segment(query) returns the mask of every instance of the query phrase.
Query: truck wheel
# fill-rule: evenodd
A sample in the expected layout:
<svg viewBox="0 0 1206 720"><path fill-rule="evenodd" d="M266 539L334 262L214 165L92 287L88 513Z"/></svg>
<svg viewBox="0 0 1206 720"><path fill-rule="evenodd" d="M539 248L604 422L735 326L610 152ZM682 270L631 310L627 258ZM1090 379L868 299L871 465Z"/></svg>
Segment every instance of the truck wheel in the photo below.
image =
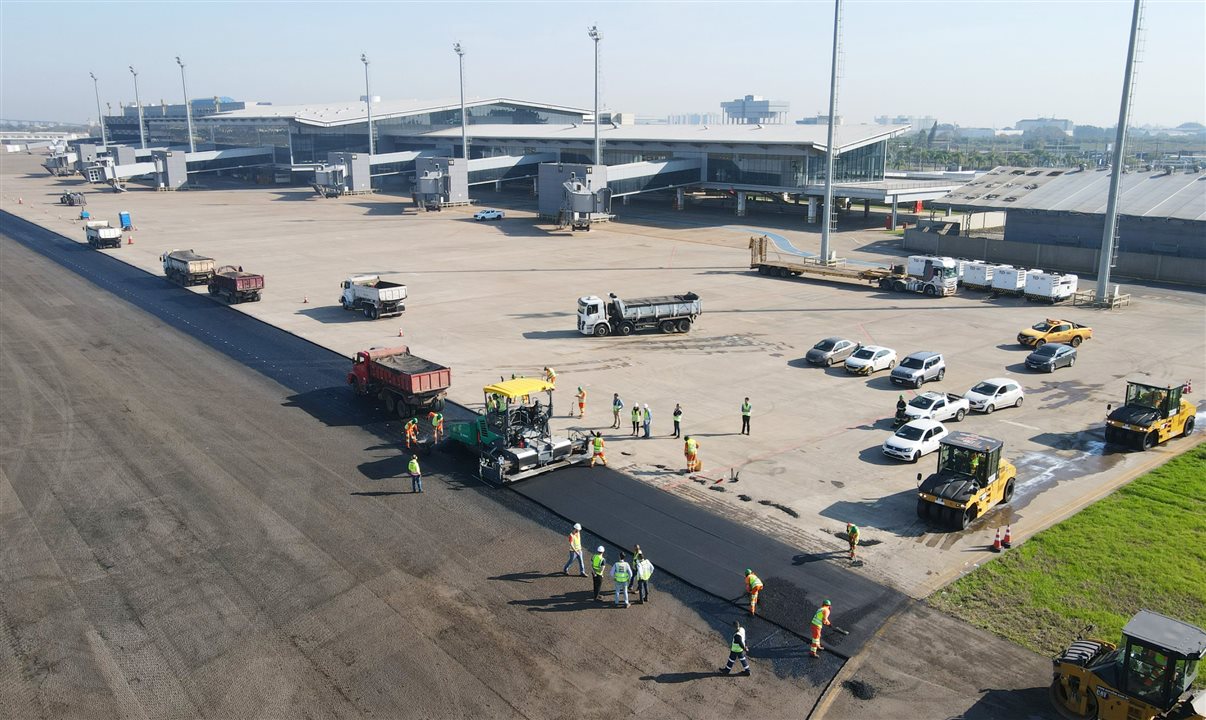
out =
<svg viewBox="0 0 1206 720"><path fill-rule="evenodd" d="M363 316L367 319L371 319L371 313L372 307L367 305L362 307L362 312Z"/></svg>
<svg viewBox="0 0 1206 720"><path fill-rule="evenodd" d="M1186 419L1181 436L1183 437L1187 437L1193 432L1195 423L1195 419L1192 415Z"/></svg>
<svg viewBox="0 0 1206 720"><path fill-rule="evenodd" d="M610 333L610 329L608 325L604 323L599 323L594 327L593 332L594 336L599 337L607 337Z"/></svg>
<svg viewBox="0 0 1206 720"><path fill-rule="evenodd" d="M956 511L957 515L955 524L959 530L964 530L975 520L975 506L968 508L960 513Z"/></svg>
<svg viewBox="0 0 1206 720"><path fill-rule="evenodd" d="M902 281L894 281L892 286L893 290L899 292L903 292L907 291L907 285Z"/></svg>
<svg viewBox="0 0 1206 720"><path fill-rule="evenodd" d="M346 298L341 298L341 305L345 311L349 311L354 310L354 306L347 301Z"/></svg>
<svg viewBox="0 0 1206 720"><path fill-rule="evenodd" d="M676 326L674 320L665 320L660 323L660 328L663 333L668 334L675 332Z"/></svg>
<svg viewBox="0 0 1206 720"><path fill-rule="evenodd" d="M369 317L371 320L375 320L379 319L380 315L380 310L374 306L369 306Z"/></svg>
<svg viewBox="0 0 1206 720"><path fill-rule="evenodd" d="M1152 431L1143 436L1141 443L1141 450L1145 451L1155 447L1158 443L1158 434L1156 431Z"/></svg>
<svg viewBox="0 0 1206 720"><path fill-rule="evenodd" d="M384 404L386 409L388 413L393 414L396 409L396 399L391 393L386 393L384 400Z"/></svg>
<svg viewBox="0 0 1206 720"><path fill-rule="evenodd" d="M1082 342L1081 336L1074 336L1070 341L1070 345L1073 347L1078 347Z"/></svg>
<svg viewBox="0 0 1206 720"><path fill-rule="evenodd" d="M630 322L624 322L620 324L618 330L620 335L624 336L628 336L632 334L635 329L634 325Z"/></svg>
<svg viewBox="0 0 1206 720"><path fill-rule="evenodd" d="M782 278L786 278L790 276L790 271L786 268L778 268L778 276Z"/></svg>
<svg viewBox="0 0 1206 720"><path fill-rule="evenodd" d="M217 295L219 291L216 285L210 284L207 288L208 294L213 295Z"/></svg>
<svg viewBox="0 0 1206 720"><path fill-rule="evenodd" d="M1012 478L1007 481L1003 494L1002 503L1006 503L1010 502L1014 494L1015 484L1015 480Z"/></svg>
<svg viewBox="0 0 1206 720"><path fill-rule="evenodd" d="M878 288L886 290L891 287L891 281L886 278L880 278L877 282ZM919 504L925 502L923 501L919 501Z"/></svg>
<svg viewBox="0 0 1206 720"><path fill-rule="evenodd" d="M679 320L677 326L679 332L684 333L688 333L691 327L691 323L690 319L684 318Z"/></svg>
<svg viewBox="0 0 1206 720"><path fill-rule="evenodd" d="M956 422L961 422L965 418L966 414L965 410L961 408L956 413L955 418Z"/></svg>
<svg viewBox="0 0 1206 720"><path fill-rule="evenodd" d="M930 285L925 287L924 294L932 297L936 296L937 292L934 286Z"/></svg>

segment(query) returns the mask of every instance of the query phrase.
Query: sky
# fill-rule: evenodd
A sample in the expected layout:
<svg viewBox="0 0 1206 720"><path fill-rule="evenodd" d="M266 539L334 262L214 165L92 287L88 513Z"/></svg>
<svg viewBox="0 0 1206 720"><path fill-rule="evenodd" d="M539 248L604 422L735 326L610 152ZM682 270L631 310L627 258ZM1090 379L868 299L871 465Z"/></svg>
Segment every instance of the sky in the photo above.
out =
<svg viewBox="0 0 1206 720"><path fill-rule="evenodd" d="M91 72L97 74L102 104L133 103L132 64L136 69L143 103L182 102L178 54L185 62L190 95L287 104L353 101L364 94L363 51L371 61L372 93L386 99L446 99L458 96L454 41L464 45L466 94L470 97L505 97L588 108L593 106L593 48L586 29L596 23L603 34L600 51L602 109L646 116L720 111L719 103L751 94L790 102L790 120L827 112L834 2L569 2L190 2L72 2L0 0L0 119L87 121L97 117ZM878 115L927 115L966 127L1008 127L1021 118L1058 117L1089 125L1112 126L1117 119L1132 7L1131 2L954 0L950 2L844 0L838 111L847 123L870 122ZM1206 121L1206 0L1146 0L1131 123L1164 126Z"/></svg>

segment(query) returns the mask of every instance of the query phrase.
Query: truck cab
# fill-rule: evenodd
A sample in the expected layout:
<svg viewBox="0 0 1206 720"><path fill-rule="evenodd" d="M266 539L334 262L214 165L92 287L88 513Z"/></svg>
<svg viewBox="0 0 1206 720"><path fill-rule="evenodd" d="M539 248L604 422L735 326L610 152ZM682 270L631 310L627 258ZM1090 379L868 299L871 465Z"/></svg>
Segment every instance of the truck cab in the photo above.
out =
<svg viewBox="0 0 1206 720"><path fill-rule="evenodd" d="M601 323L605 328L607 325L607 314L605 301L597 296L587 296L578 298L578 329L580 333L587 335L596 335L596 329Z"/></svg>
<svg viewBox="0 0 1206 720"><path fill-rule="evenodd" d="M951 432L939 446L937 472L922 480L922 474L917 474L918 486L917 515L924 520L931 519L962 530L997 504L1010 502L1014 492L1016 469L1009 461L1001 458L1003 441L967 432Z"/></svg>
<svg viewBox="0 0 1206 720"><path fill-rule="evenodd" d="M1197 409L1194 404L1182 398L1184 388L1180 386L1157 386L1131 381L1127 385L1126 404L1113 410L1108 405L1105 437L1106 443L1128 445L1145 451L1175 436L1187 436L1193 432Z"/></svg>

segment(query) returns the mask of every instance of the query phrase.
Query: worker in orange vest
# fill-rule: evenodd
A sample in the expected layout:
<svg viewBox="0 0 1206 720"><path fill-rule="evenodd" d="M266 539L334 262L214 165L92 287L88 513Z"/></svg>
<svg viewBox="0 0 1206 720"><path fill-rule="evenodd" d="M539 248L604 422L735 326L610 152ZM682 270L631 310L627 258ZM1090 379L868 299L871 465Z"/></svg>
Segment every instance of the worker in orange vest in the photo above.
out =
<svg viewBox="0 0 1206 720"><path fill-rule="evenodd" d="M433 441L437 443L442 439L444 431L444 417L442 413L436 411L432 411L427 415L432 428L433 434Z"/></svg>
<svg viewBox="0 0 1206 720"><path fill-rule="evenodd" d="M586 399L586 392L582 386L578 386L578 390L576 395L578 406L579 418L583 418Z"/></svg>
<svg viewBox="0 0 1206 720"><path fill-rule="evenodd" d="M596 459L605 466L607 465L604 449L605 442L604 439L599 431L595 431L593 438L590 441L592 445L592 454L590 462L590 467L595 467Z"/></svg>
<svg viewBox="0 0 1206 720"><path fill-rule="evenodd" d="M684 443L684 453L686 460L688 473L700 471L700 462L698 458L698 451L699 445L698 441L691 436L686 436Z"/></svg>
<svg viewBox="0 0 1206 720"><path fill-rule="evenodd" d="M755 615L759 594L763 588L763 583L751 569L747 568L745 571L745 577L747 588L747 592L749 595L749 609L751 615Z"/></svg>
<svg viewBox="0 0 1206 720"><path fill-rule="evenodd" d="M831 625L829 618L831 609L831 601L826 599L820 608L815 613L810 625L811 635L811 641L810 656L815 658L819 656L819 651L823 649L821 645L821 638L822 626L826 626Z"/></svg>
<svg viewBox="0 0 1206 720"><path fill-rule="evenodd" d="M412 448L418 444L418 420L412 417L405 423L404 428L405 438L408 449Z"/></svg>
<svg viewBox="0 0 1206 720"><path fill-rule="evenodd" d="M579 566L581 576L585 577L586 575L584 559L582 554L581 537L581 525L575 522L568 536L569 548L570 548L569 557L563 569L563 573L568 575L570 568L576 559Z"/></svg>
<svg viewBox="0 0 1206 720"><path fill-rule="evenodd" d="M554 386L554 390L555 388L557 375L554 369L548 366L544 367L545 376L545 380L549 383Z"/></svg>

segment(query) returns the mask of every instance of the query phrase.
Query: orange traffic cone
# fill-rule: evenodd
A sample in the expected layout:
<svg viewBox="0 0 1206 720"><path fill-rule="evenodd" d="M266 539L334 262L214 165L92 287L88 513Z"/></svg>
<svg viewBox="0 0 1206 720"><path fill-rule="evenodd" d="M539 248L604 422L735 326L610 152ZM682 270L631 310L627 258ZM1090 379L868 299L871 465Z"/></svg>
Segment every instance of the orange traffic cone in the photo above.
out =
<svg viewBox="0 0 1206 720"><path fill-rule="evenodd" d="M403 337L404 335L403 329L401 328L399 328L398 333L398 337Z"/></svg>
<svg viewBox="0 0 1206 720"><path fill-rule="evenodd" d="M1005 531L1004 537L1001 544L1003 548L1007 549L1011 548L1011 528L1008 524Z"/></svg>
<svg viewBox="0 0 1206 720"><path fill-rule="evenodd" d="M303 304L308 304L308 296L304 295L303 298Z"/></svg>
<svg viewBox="0 0 1206 720"><path fill-rule="evenodd" d="M998 527L995 534L995 538L993 544L991 548L992 552L999 553L1002 551L1002 547L1001 534Z"/></svg>
<svg viewBox="0 0 1206 720"><path fill-rule="evenodd" d="M18 205L23 205L23 198L21 197L19 197Z"/></svg>
<svg viewBox="0 0 1206 720"><path fill-rule="evenodd" d="M1192 387L1192 380L1188 380L1184 383L1183 390L1183 394L1190 394L1193 392Z"/></svg>
<svg viewBox="0 0 1206 720"><path fill-rule="evenodd" d="M127 241L127 245L133 245L134 243L134 237L132 234L128 236Z"/></svg>

